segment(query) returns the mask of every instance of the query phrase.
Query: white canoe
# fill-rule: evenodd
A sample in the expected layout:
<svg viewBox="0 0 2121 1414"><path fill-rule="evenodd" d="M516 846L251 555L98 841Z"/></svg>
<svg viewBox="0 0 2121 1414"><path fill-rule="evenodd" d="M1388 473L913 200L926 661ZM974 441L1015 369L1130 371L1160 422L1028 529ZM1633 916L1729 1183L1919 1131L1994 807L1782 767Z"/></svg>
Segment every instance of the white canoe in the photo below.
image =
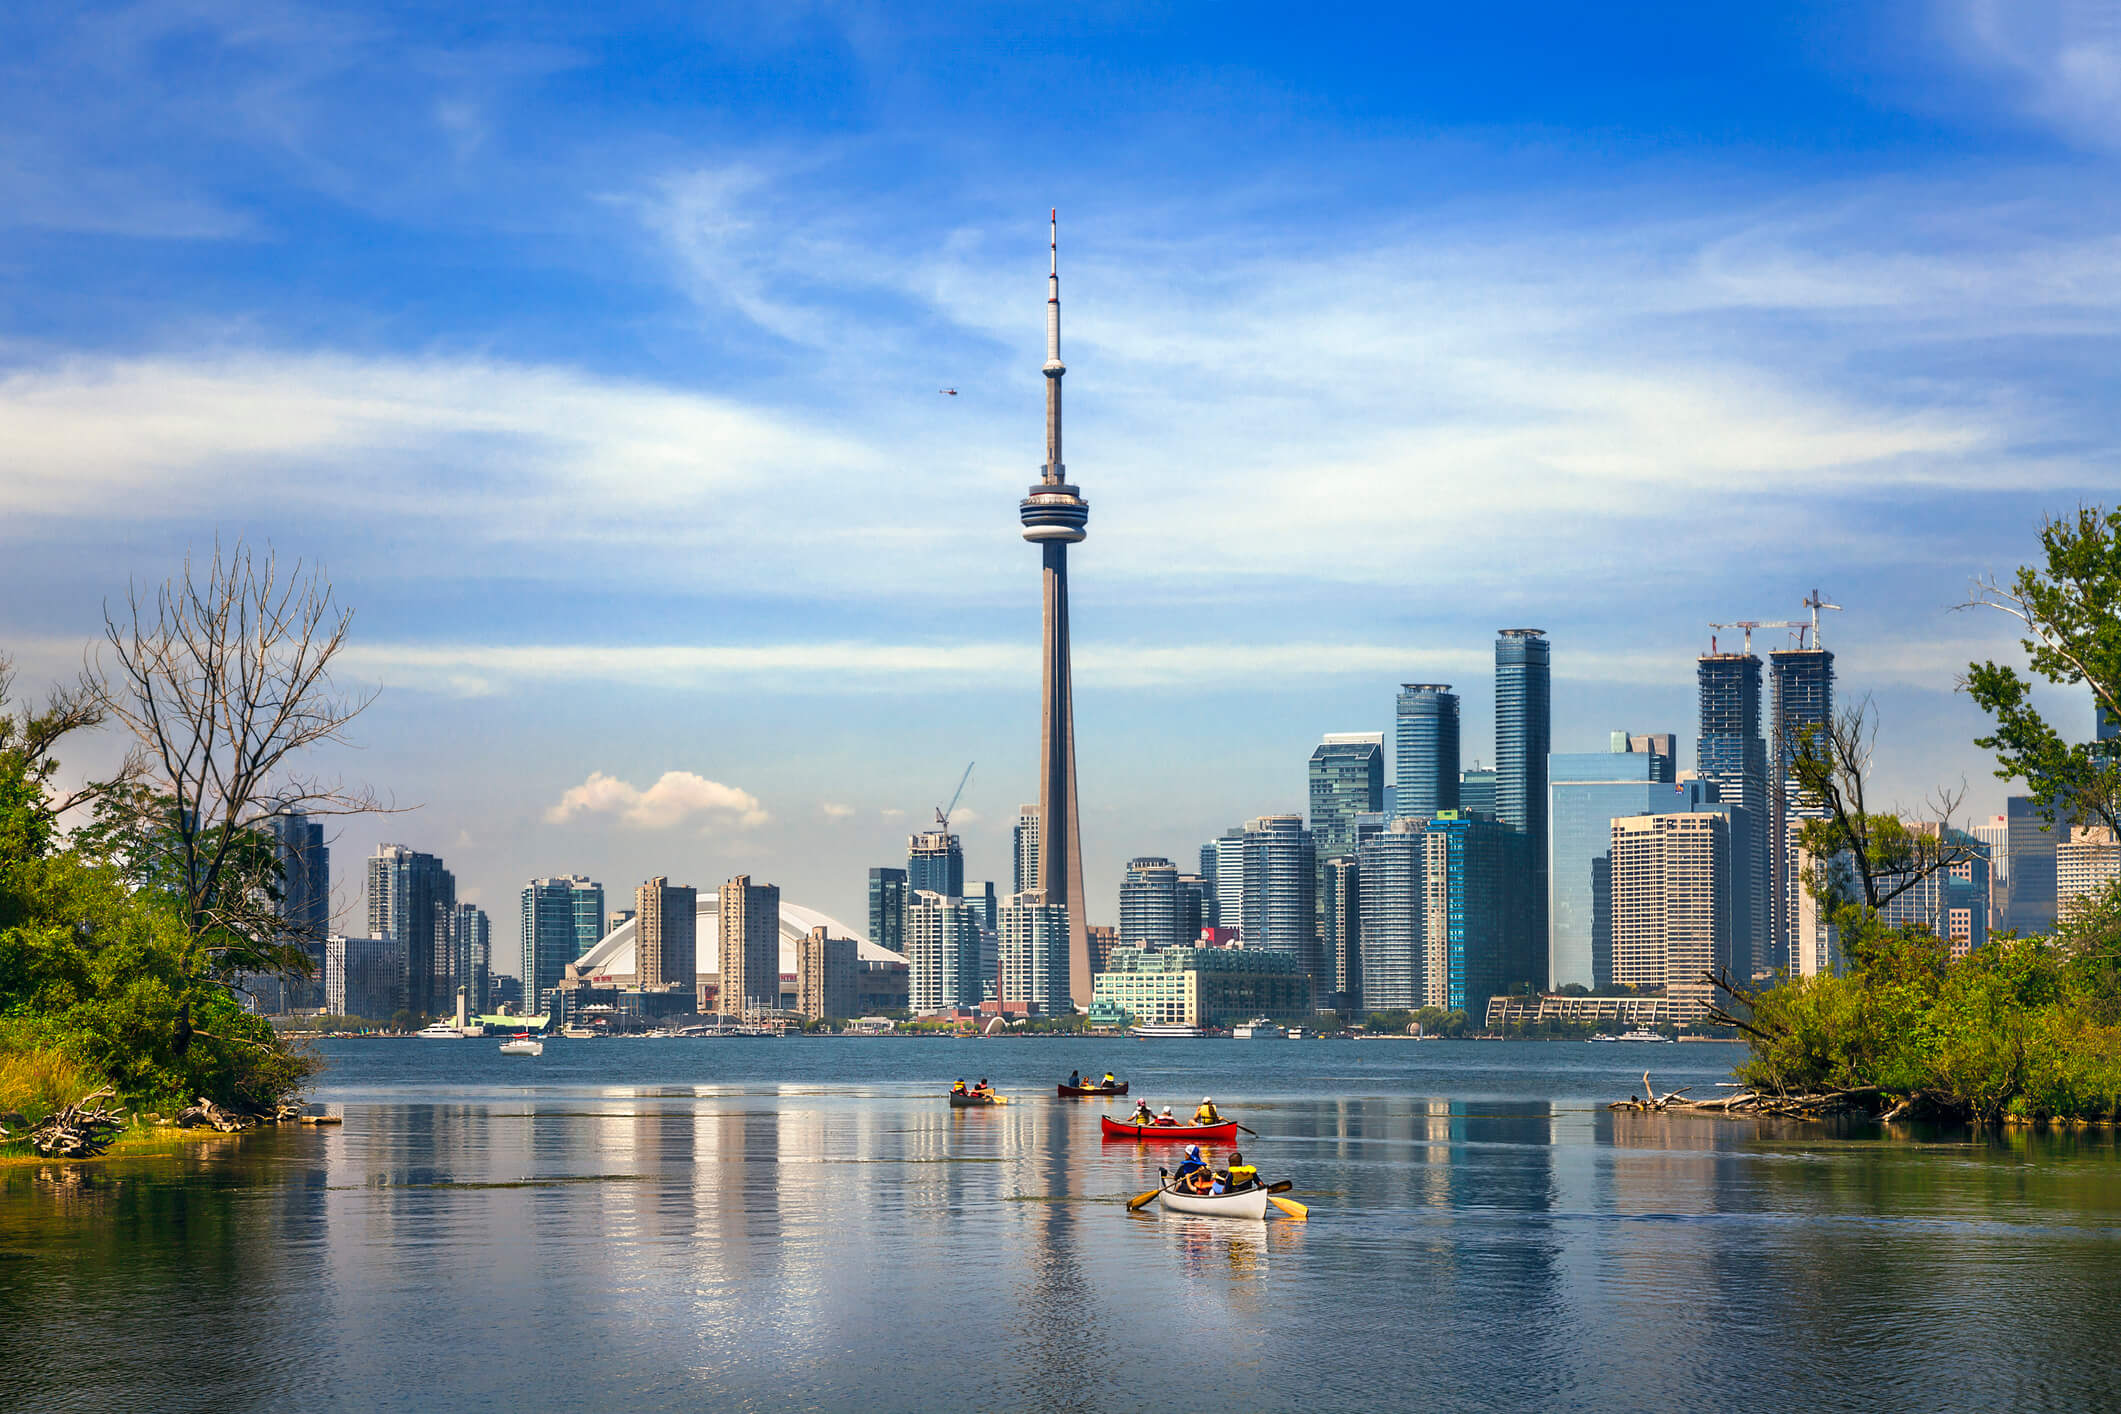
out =
<svg viewBox="0 0 2121 1414"><path fill-rule="evenodd" d="M1255 1186L1247 1190L1215 1196L1208 1196L1174 1192L1167 1188L1160 1192L1160 1203L1169 1211L1188 1214L1249 1219L1263 1219L1266 1213L1268 1194L1263 1186Z"/></svg>

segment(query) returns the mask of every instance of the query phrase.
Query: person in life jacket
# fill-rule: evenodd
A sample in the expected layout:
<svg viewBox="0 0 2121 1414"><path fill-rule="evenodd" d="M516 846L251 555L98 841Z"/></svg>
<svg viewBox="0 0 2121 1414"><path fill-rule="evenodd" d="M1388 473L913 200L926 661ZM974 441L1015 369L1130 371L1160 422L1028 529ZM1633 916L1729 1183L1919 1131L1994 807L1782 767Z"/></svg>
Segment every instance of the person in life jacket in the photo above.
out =
<svg viewBox="0 0 2121 1414"><path fill-rule="evenodd" d="M1103 1086L1108 1089L1112 1087L1116 1084L1115 1077L1113 1073L1109 1071L1104 1074L1103 1081Z"/></svg>
<svg viewBox="0 0 2121 1414"><path fill-rule="evenodd" d="M1175 1172L1174 1177L1181 1180L1185 1180L1207 1169L1207 1165L1201 1154L1199 1146L1196 1144L1187 1146L1182 1159Z"/></svg>
<svg viewBox="0 0 2121 1414"><path fill-rule="evenodd" d="M987 1097L992 1095L992 1089L986 1077L981 1077L973 1089L972 1094L977 1097Z"/></svg>
<svg viewBox="0 0 2121 1414"><path fill-rule="evenodd" d="M1233 1150L1229 1156L1228 1167L1226 1174L1228 1188L1233 1191L1248 1187L1257 1181L1257 1168L1246 1163L1241 1153Z"/></svg>
<svg viewBox="0 0 2121 1414"><path fill-rule="evenodd" d="M1067 1083L1070 1088L1081 1088L1081 1079L1079 1071L1072 1071Z"/></svg>
<svg viewBox="0 0 2121 1414"><path fill-rule="evenodd" d="M964 1096L967 1092L965 1079L959 1078L954 1082L950 1093L955 1096Z"/></svg>
<svg viewBox="0 0 2121 1414"><path fill-rule="evenodd" d="M1138 1126L1149 1126L1155 1122L1155 1116L1145 1100L1138 1100L1135 1109L1130 1121Z"/></svg>
<svg viewBox="0 0 2121 1414"><path fill-rule="evenodd" d="M1210 1125L1223 1123L1222 1118L1210 1097L1204 1097L1194 1115L1194 1123L1198 1125Z"/></svg>
<svg viewBox="0 0 2121 1414"><path fill-rule="evenodd" d="M1155 1121L1156 1125L1176 1127L1178 1122L1173 1115L1169 1105L1162 1108Z"/></svg>

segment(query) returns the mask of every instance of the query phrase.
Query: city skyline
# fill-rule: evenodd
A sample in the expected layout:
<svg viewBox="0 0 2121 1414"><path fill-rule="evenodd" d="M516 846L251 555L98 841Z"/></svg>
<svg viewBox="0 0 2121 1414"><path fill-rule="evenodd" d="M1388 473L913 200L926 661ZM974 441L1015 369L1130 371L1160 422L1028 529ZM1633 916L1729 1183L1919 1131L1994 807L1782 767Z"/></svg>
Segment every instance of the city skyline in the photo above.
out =
<svg viewBox="0 0 2121 1414"><path fill-rule="evenodd" d="M1970 657L2014 654L2004 622L1950 612L1971 576L2030 558L2039 514L2098 497L2111 475L2105 346L2120 321L2105 244L2103 109L2063 56L2114 51L2110 35L1938 5L1832 24L1817 16L1542 17L1586 63L1512 69L1488 19L1374 16L1376 58L1330 72L1256 27L1202 37L1177 17L936 19L934 32L854 43L836 15L675 23L626 9L550 22L550 48L521 53L475 18L446 40L300 12L264 27L198 8L153 35L55 14L11 20L10 92L43 145L0 171L0 428L11 457L0 535L0 640L30 690L77 667L105 600L238 533L323 565L357 615L342 681L383 694L321 764L421 810L333 827L341 862L393 840L447 858L460 898L500 920L533 877L763 879L846 920L971 756L986 762L952 821L975 876L1010 879L1008 830L1039 782L1021 743L1039 679L1019 541L998 524L1021 495L1033 373L1036 213L1070 208L1077 454L1095 468L1099 523L1071 602L1086 923L1111 923L1127 858L1190 855L1231 823L1305 808L1302 761L1322 731L1390 730L1396 683L1456 683L1464 762L1494 763L1491 636L1530 622L1552 636L1553 750L1597 751L1612 728L1694 735L1693 664L1718 619L1794 617L1814 584L1836 596L1837 701L1876 699L1882 795L1908 804L1964 776L1971 819L2003 808L1954 677ZM726 111L711 97L765 56L807 73L809 98ZM1088 111L1074 141L1051 143L1021 93L1064 81ZM697 82L645 85L653 56L679 56ZM359 873L338 869L338 925L360 917ZM2090 709L2057 698L2061 722L2088 736ZM1651 85L1679 53L1690 82Z"/></svg>

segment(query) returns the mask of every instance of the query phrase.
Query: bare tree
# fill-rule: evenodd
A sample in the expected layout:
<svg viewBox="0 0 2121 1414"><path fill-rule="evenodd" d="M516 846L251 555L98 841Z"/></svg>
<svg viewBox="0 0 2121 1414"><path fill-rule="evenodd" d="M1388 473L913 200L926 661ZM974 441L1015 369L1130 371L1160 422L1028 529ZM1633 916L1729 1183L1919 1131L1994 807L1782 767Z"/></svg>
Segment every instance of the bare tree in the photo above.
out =
<svg viewBox="0 0 2121 1414"><path fill-rule="evenodd" d="M44 829L49 831L63 815L137 779L145 763L137 750L130 752L117 773L107 780L89 780L64 797L54 794L50 786L59 764L53 753L59 741L70 734L104 725L109 715L102 682L92 670L84 669L76 683L52 687L42 709L0 713L0 754L20 761L22 778L37 792L36 807ZM12 699L15 677L13 660L0 652L0 708Z"/></svg>
<svg viewBox="0 0 2121 1414"><path fill-rule="evenodd" d="M269 821L279 814L346 815L387 809L373 794L302 773L299 754L322 743L343 741L342 729L374 699L337 692L330 667L345 643L352 613L334 603L330 586L318 571L282 573L270 549L259 559L240 540L224 555L218 543L202 580L188 556L182 574L145 595L131 587L122 616L106 608L106 636L118 665L102 704L133 731L141 765L132 808L155 837L155 872L180 897L187 929L223 981L235 969L305 973L309 951L287 942L298 931L283 914Z"/></svg>

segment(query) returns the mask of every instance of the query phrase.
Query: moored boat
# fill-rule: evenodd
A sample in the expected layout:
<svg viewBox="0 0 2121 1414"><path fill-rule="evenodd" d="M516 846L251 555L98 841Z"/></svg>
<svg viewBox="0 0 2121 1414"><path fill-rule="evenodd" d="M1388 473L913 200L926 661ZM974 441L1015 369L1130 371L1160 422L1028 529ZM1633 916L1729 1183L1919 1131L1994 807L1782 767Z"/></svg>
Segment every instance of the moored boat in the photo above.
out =
<svg viewBox="0 0 2121 1414"><path fill-rule="evenodd" d="M1202 1141L1233 1142L1239 1128L1233 1120L1213 1125L1140 1125L1115 1120L1109 1115L1100 1116L1102 1135L1107 1138L1134 1140L1175 1141L1198 1142Z"/></svg>
<svg viewBox="0 0 2121 1414"><path fill-rule="evenodd" d="M1136 1038L1149 1039L1199 1039L1207 1034L1201 1026L1181 1023L1146 1023L1132 1027L1128 1034Z"/></svg>
<svg viewBox="0 0 2121 1414"><path fill-rule="evenodd" d="M1122 1081L1111 1087L1095 1086L1073 1086L1063 1083L1057 1085L1058 1094L1062 1097L1121 1096L1128 1094L1128 1082Z"/></svg>
<svg viewBox="0 0 2121 1414"><path fill-rule="evenodd" d="M1265 1217L1269 1194L1265 1186L1257 1183L1240 1191L1216 1195L1196 1194L1167 1186L1160 1190L1159 1201L1166 1210L1184 1214L1257 1220Z"/></svg>
<svg viewBox="0 0 2121 1414"><path fill-rule="evenodd" d="M524 1033L502 1043L499 1048L500 1054L511 1055L542 1056L543 1042Z"/></svg>
<svg viewBox="0 0 2121 1414"><path fill-rule="evenodd" d="M1283 1029L1266 1016L1259 1016L1248 1022L1232 1028L1232 1039L1282 1039L1286 1034Z"/></svg>

